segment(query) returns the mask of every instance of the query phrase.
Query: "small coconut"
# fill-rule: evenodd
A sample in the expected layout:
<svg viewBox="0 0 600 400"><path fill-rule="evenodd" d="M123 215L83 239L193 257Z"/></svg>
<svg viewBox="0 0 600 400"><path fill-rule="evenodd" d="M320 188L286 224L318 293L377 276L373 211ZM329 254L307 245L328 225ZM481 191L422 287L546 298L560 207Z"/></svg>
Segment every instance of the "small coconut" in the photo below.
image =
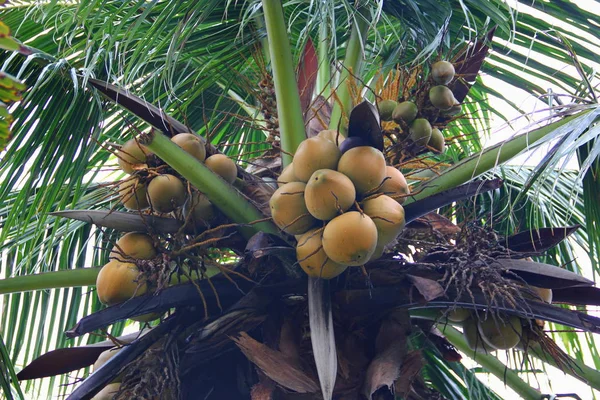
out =
<svg viewBox="0 0 600 400"><path fill-rule="evenodd" d="M133 297L144 294L147 290L147 282L140 276L140 272L136 264L117 260L111 260L101 268L96 280L97 294L101 302L108 305L114 305L125 301Z"/></svg>
<svg viewBox="0 0 600 400"><path fill-rule="evenodd" d="M381 121L391 121L393 117L393 113L395 109L398 104L396 101L389 99L387 100L383 100L381 101L377 104L380 117Z"/></svg>
<svg viewBox="0 0 600 400"><path fill-rule="evenodd" d="M478 321L478 330L486 344L496 349L505 350L515 347L520 342L522 330L521 320L515 316L503 316L503 318L498 317L494 318L489 314L486 319Z"/></svg>
<svg viewBox="0 0 600 400"><path fill-rule="evenodd" d="M142 210L148 208L149 204L147 198L147 188L145 184L141 183L137 177L130 177L130 179L124 180L119 186L118 192L120 200L126 209L131 210Z"/></svg>
<svg viewBox="0 0 600 400"><path fill-rule="evenodd" d="M363 211L372 219L376 226L378 235L377 246L383 247L393 241L400 234L406 223L404 209L398 202L386 195L378 195L378 196L362 202L361 207Z"/></svg>
<svg viewBox="0 0 600 400"><path fill-rule="evenodd" d="M431 137L432 128L428 120L423 118L418 119L414 120L410 127L410 131L409 138L414 142L419 145L424 146L428 143Z"/></svg>
<svg viewBox="0 0 600 400"><path fill-rule="evenodd" d="M356 196L355 188L351 180L345 175L337 171L326 169L322 169L314 172L306 185L304 197L308 211L316 218L322 220L329 220L341 213L349 209L354 203Z"/></svg>
<svg viewBox="0 0 600 400"><path fill-rule="evenodd" d="M418 113L418 108L415 103L409 101L405 101L398 104L394 109L392 114L392 118L395 122L399 123L403 121L408 124L415 120Z"/></svg>
<svg viewBox="0 0 600 400"><path fill-rule="evenodd" d="M187 193L184 185L180 179L173 175L168 174L164 174L156 177L151 180L148 186L148 197L154 210L161 213L167 213L173 211L185 203Z"/></svg>
<svg viewBox="0 0 600 400"><path fill-rule="evenodd" d="M347 266L339 264L330 259L325 252L322 245L322 229L316 228L307 232L298 238L298 243L296 249L297 259L301 267L308 276L325 279L331 279L339 275L346 270Z"/></svg>
<svg viewBox="0 0 600 400"><path fill-rule="evenodd" d="M172 137L171 140L188 153L194 157L201 162L205 161L206 155L206 148L203 140L197 135L190 133L181 133Z"/></svg>
<svg viewBox="0 0 600 400"><path fill-rule="evenodd" d="M281 173L277 179L277 185L280 187L286 183L292 182L299 181L294 172L293 162L287 166L283 169Z"/></svg>
<svg viewBox="0 0 600 400"><path fill-rule="evenodd" d="M445 140L443 135L441 131L437 128L433 128L432 131L431 136L427 145L433 149L438 153L443 153L445 150Z"/></svg>
<svg viewBox="0 0 600 400"><path fill-rule="evenodd" d="M307 183L314 171L321 169L331 169L335 170L341 155L340 149L332 141L317 136L305 140L299 145L293 158L294 172L299 181Z"/></svg>
<svg viewBox="0 0 600 400"><path fill-rule="evenodd" d="M152 237L144 233L130 232L121 237L115 244L109 256L110 259L115 259L123 261L134 259L153 259L157 254Z"/></svg>
<svg viewBox="0 0 600 400"><path fill-rule="evenodd" d="M124 172L130 174L134 172L135 170L147 167L146 162L149 151L143 146L138 143L135 139L131 139L123 144L116 154L119 165Z"/></svg>
<svg viewBox="0 0 600 400"><path fill-rule="evenodd" d="M457 308L450 310L446 315L447 319L453 322L462 322L466 320L471 316L471 312L469 309L465 308Z"/></svg>
<svg viewBox="0 0 600 400"><path fill-rule="evenodd" d="M191 220L197 227L208 227L216 218L217 214L217 210L207 197L202 193L193 190L191 197L189 197L183 207L183 212L186 219L190 215Z"/></svg>
<svg viewBox="0 0 600 400"><path fill-rule="evenodd" d="M306 184L302 182L290 182L277 189L272 196L269 203L273 220L278 227L287 233L294 235L303 234L316 224L317 220L309 213L305 202L304 195Z"/></svg>
<svg viewBox="0 0 600 400"><path fill-rule="evenodd" d="M452 63L445 61L438 61L432 65L431 70L432 77L435 82L441 85L446 85L451 82L454 78L455 74L455 69Z"/></svg>
<svg viewBox="0 0 600 400"><path fill-rule="evenodd" d="M222 154L215 154L205 159L205 165L214 172L222 177L226 181L229 183L233 183L237 176L237 167L235 163L228 157Z"/></svg>
<svg viewBox="0 0 600 400"><path fill-rule="evenodd" d="M119 391L120 389L121 383L111 383L107 385L92 398L92 400L113 400Z"/></svg>
<svg viewBox="0 0 600 400"><path fill-rule="evenodd" d="M450 109L444 110L442 111L442 115L449 117L451 117L460 114L462 111L462 105L460 104L456 104L449 108Z"/></svg>
<svg viewBox="0 0 600 400"><path fill-rule="evenodd" d="M335 144L339 147L345 140L346 139L344 135L340 133L336 130L323 130L318 133L317 137L318 137L329 140Z"/></svg>
<svg viewBox="0 0 600 400"><path fill-rule="evenodd" d="M553 294L552 289L536 287L534 286L530 286L531 289L538 295L541 300L547 303L551 304L552 302Z"/></svg>
<svg viewBox="0 0 600 400"><path fill-rule="evenodd" d="M397 169L391 166L386 166L385 179L379 190L379 192L384 194L394 199L400 204L404 203L407 196L410 192L408 184L403 174Z"/></svg>
<svg viewBox="0 0 600 400"><path fill-rule="evenodd" d="M338 171L346 175L353 183L356 189L357 193L362 194L373 190L377 190L384 180L386 169L385 157L381 151L369 146L359 146L349 150L342 155L337 166Z"/></svg>
<svg viewBox="0 0 600 400"><path fill-rule="evenodd" d="M375 251L377 244L377 228L374 222L368 215L355 211L349 211L331 220L325 227L322 240L325 253L334 261L342 265L357 266L365 264L371 257Z"/></svg>
<svg viewBox="0 0 600 400"><path fill-rule="evenodd" d="M452 91L447 87L443 85L439 85L431 88L429 92L429 98L431 103L437 108L441 110L446 110L457 104L457 100L456 100Z"/></svg>

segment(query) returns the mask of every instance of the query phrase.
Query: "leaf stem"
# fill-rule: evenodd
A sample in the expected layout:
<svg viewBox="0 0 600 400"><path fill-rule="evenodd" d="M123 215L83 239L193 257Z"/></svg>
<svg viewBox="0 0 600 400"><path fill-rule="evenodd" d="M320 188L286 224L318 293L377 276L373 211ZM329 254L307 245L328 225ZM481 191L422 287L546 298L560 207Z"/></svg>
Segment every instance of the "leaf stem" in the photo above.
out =
<svg viewBox="0 0 600 400"><path fill-rule="evenodd" d="M263 0L263 9L269 45L275 90L276 94L277 106L283 165L288 165L292 160L292 155L296 150L298 146L306 137L303 117L289 42L288 35L285 23L281 0Z"/></svg>
<svg viewBox="0 0 600 400"><path fill-rule="evenodd" d="M87 286L91 286L95 285L97 276L101 268L82 268L63 270L58 271L12 277L0 280L0 294L6 294L10 293L59 288Z"/></svg>
<svg viewBox="0 0 600 400"><path fill-rule="evenodd" d="M331 89L330 90L331 71L329 55L329 39L328 35L329 31L329 27L327 18L324 18L319 28L318 60L318 70L317 89L317 93L328 99L330 97Z"/></svg>

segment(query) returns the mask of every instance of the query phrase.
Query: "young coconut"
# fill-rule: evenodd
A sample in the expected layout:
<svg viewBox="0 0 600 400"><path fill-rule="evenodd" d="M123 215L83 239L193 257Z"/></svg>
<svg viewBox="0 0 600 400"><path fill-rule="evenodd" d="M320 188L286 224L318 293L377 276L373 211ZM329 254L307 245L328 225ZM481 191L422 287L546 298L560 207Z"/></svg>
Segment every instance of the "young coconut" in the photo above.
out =
<svg viewBox="0 0 600 400"><path fill-rule="evenodd" d="M400 204L404 203L406 198L410 193L409 187L405 177L399 170L391 166L386 166L385 180L381 186L379 192L387 195L392 198Z"/></svg>
<svg viewBox="0 0 600 400"><path fill-rule="evenodd" d="M453 93L449 88L443 85L439 85L431 88L429 92L429 98L431 103L437 108L441 110L445 110L450 108L457 103Z"/></svg>
<svg viewBox="0 0 600 400"><path fill-rule="evenodd" d="M291 182L299 181L294 172L293 162L287 166L283 169L281 173L277 179L277 183L278 187L280 187L285 184Z"/></svg>
<svg viewBox="0 0 600 400"><path fill-rule="evenodd" d="M277 226L285 232L294 235L302 234L306 232L318 222L308 211L305 201L304 196L306 184L302 182L290 182L277 189L272 196L269 203L273 220Z"/></svg>
<svg viewBox="0 0 600 400"><path fill-rule="evenodd" d="M131 139L123 144L116 154L120 168L126 173L131 174L137 169L143 168L147 167L146 162L149 151L144 147L138 143L135 139Z"/></svg>
<svg viewBox="0 0 600 400"><path fill-rule="evenodd" d="M414 121L418 113L418 108L414 102L408 101L404 101L406 102L399 103L394 109L392 115L392 119L399 124L401 120L409 124Z"/></svg>
<svg viewBox="0 0 600 400"><path fill-rule="evenodd" d="M137 177L133 177L120 183L118 191L120 200L126 209L131 210L142 210L148 208L149 204L147 198L147 188L145 184L141 183Z"/></svg>
<svg viewBox="0 0 600 400"><path fill-rule="evenodd" d="M460 104L456 104L446 110L443 110L441 114L445 116L450 117L460 114L462 111L462 105Z"/></svg>
<svg viewBox="0 0 600 400"><path fill-rule="evenodd" d="M144 294L147 290L147 284L145 280L140 277L140 272L136 264L117 260L112 260L103 266L98 275L96 280L97 294L102 304L111 305L117 304L136 296Z"/></svg>
<svg viewBox="0 0 600 400"><path fill-rule="evenodd" d="M465 308L454 308L456 309L449 310L446 316L449 321L456 322L462 322L466 320L471 316L471 312L469 309Z"/></svg>
<svg viewBox="0 0 600 400"><path fill-rule="evenodd" d="M445 140L443 135L441 131L437 128L433 128L432 130L431 137L428 142L427 145L433 149L438 153L443 153L445 149Z"/></svg>
<svg viewBox="0 0 600 400"><path fill-rule="evenodd" d="M463 321L463 335L469 348L474 351L481 353L488 353L495 350L493 348L486 344L479 333L477 321L474 317L470 317Z"/></svg>
<svg viewBox="0 0 600 400"><path fill-rule="evenodd" d="M113 347L101 353L93 365L92 370L94 372L96 371L113 357L118 354L121 349L116 347Z"/></svg>
<svg viewBox="0 0 600 400"><path fill-rule="evenodd" d="M230 184L234 182L237 176L237 167L235 163L228 157L222 154L215 154L205 159L205 165L215 173L219 175L226 181Z"/></svg>
<svg viewBox="0 0 600 400"><path fill-rule="evenodd" d="M336 130L321 130L317 135L317 137L325 139L331 141L339 147L344 141L346 139L345 136L340 133Z"/></svg>
<svg viewBox="0 0 600 400"><path fill-rule="evenodd" d="M202 139L198 136L194 134L190 133L179 133L170 139L185 151L190 154L202 163L206 157L206 150L205 145Z"/></svg>
<svg viewBox="0 0 600 400"><path fill-rule="evenodd" d="M409 137L416 144L421 146L425 146L429 141L431 137L432 132L432 128L428 120L423 118L415 119L411 125L409 131L410 132Z"/></svg>
<svg viewBox="0 0 600 400"><path fill-rule="evenodd" d="M385 159L382 152L370 146L359 146L349 150L342 155L337 166L337 170L347 176L353 183L358 194L362 194L379 188L385 178L386 166Z"/></svg>
<svg viewBox="0 0 600 400"><path fill-rule="evenodd" d="M321 169L331 169L335 170L341 155L341 150L332 141L319 137L312 137L301 142L297 149L293 159L294 168L294 172L299 181L307 183L314 171Z"/></svg>
<svg viewBox="0 0 600 400"><path fill-rule="evenodd" d="M376 225L378 238L376 246L383 247L393 241L400 234L406 223L404 209L398 202L386 195L380 195L365 201L361 204L362 211L369 216Z"/></svg>
<svg viewBox="0 0 600 400"><path fill-rule="evenodd" d="M322 169L314 172L306 185L304 196L307 208L311 215L320 220L329 220L341 213L349 209L354 203L356 195L355 187L350 179L345 175L337 171L326 169Z"/></svg>
<svg viewBox="0 0 600 400"><path fill-rule="evenodd" d="M168 174L164 174L156 177L151 180L148 186L148 196L153 209L161 213L168 213L183 205L186 199L186 190L184 185L180 179L173 175Z"/></svg>
<svg viewBox="0 0 600 400"><path fill-rule="evenodd" d="M194 225L201 227L207 227L216 219L217 211L214 206L204 194L193 190L191 197L189 197L183 207L183 211L185 218L189 217Z"/></svg>
<svg viewBox="0 0 600 400"><path fill-rule="evenodd" d="M393 116L393 113L395 109L398 104L396 101L389 99L387 100L383 100L381 101L377 104L380 117L381 121L391 121Z"/></svg>
<svg viewBox="0 0 600 400"><path fill-rule="evenodd" d="M296 252L298 262L307 275L312 277L326 279L331 279L339 275L346 270L347 266L342 265L335 262L329 258L323 249L322 240L322 228L314 228L299 237Z"/></svg>
<svg viewBox="0 0 600 400"><path fill-rule="evenodd" d="M516 316L503 316L503 319L498 318L488 315L487 319L478 321L478 330L486 344L495 349L506 350L515 347L519 342L521 338L522 330L521 320Z"/></svg>
<svg viewBox="0 0 600 400"><path fill-rule="evenodd" d="M334 261L342 265L355 266L363 265L368 261L375 251L377 244L377 228L374 222L368 215L355 211L349 211L331 220L325 227L322 240L325 253Z"/></svg>
<svg viewBox="0 0 600 400"><path fill-rule="evenodd" d="M437 83L441 85L446 85L451 82L454 78L455 74L455 69L452 63L445 61L438 61L432 65L431 72L433 80Z"/></svg>
<svg viewBox="0 0 600 400"><path fill-rule="evenodd" d="M116 243L110 253L109 258L124 261L135 259L153 259L157 254L152 237L144 233L130 232L121 237Z"/></svg>
<svg viewBox="0 0 600 400"><path fill-rule="evenodd" d="M119 391L120 389L121 383L112 383L107 385L99 392L91 399L93 400L113 400Z"/></svg>

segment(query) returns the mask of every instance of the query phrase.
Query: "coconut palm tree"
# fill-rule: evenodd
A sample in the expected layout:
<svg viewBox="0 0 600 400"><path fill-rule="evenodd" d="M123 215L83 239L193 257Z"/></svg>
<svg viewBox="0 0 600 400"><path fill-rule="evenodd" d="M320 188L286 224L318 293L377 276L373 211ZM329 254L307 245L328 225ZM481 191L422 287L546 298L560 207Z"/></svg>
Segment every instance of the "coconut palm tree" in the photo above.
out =
<svg viewBox="0 0 600 400"><path fill-rule="evenodd" d="M598 290L577 272L594 277L600 260L598 181L598 35L593 11L571 2L433 1L173 1L113 1L6 2L0 10L0 45L3 49L0 82L0 210L2 261L0 272L0 382L6 398L42 398L71 393L71 398L89 398L118 377L122 382L118 398L361 398L500 398L461 361L458 349L527 400L544 394L521 374L533 365L553 365L600 391L600 374L582 361L586 356L599 363L594 335L600 324L582 308L550 306L536 297L533 287L551 288L558 303L582 306L599 304ZM336 130L335 139L376 148L409 179L411 194L402 197L407 226L380 257L329 280L303 274L294 249L300 242L270 219L269 201L278 177L304 139L326 129ZM116 167L127 153L118 147L134 137L151 152L145 168L135 167L134 179L148 180L166 171L184 180L188 192L200 190L220 213L209 227L191 227L184 211L160 215L124 210L116 184L132 181ZM163 251L160 257L136 265L148 274L154 292L105 308L95 290L96 279L118 237L129 231L146 231ZM384 101L414 100L421 116L443 131L445 151L416 139L404 118L393 122L381 112ZM237 179L230 185L168 139L184 131L199 134L209 156L221 152L237 163ZM503 353L469 341L455 315L466 312L478 333L484 323L518 330L521 350ZM441 59L452 62L457 76L446 84L461 107L454 116L431 105L432 65ZM167 313L140 335L93 375L88 368L102 351L126 341L117 339L135 316ZM493 135L492 120L526 127L496 146L483 146ZM526 150L548 146L537 165L526 167L506 163ZM538 98L538 112L523 110L515 92ZM517 121L505 113L521 113Z"/></svg>

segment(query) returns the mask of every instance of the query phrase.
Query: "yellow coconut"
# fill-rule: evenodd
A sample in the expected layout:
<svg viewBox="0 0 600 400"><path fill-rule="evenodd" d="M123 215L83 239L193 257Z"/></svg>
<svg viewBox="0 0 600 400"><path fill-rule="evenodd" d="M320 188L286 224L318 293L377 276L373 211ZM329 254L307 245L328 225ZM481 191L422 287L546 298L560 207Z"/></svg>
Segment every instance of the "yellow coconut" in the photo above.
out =
<svg viewBox="0 0 600 400"><path fill-rule="evenodd" d="M195 157L195 158L201 162L205 161L206 155L206 148L203 140L197 135L190 133L181 133L172 137L171 140L188 153Z"/></svg>
<svg viewBox="0 0 600 400"><path fill-rule="evenodd" d="M400 234L406 223L404 209L400 204L390 197L385 195L378 195L378 196L362 202L361 207L364 212L371 217L377 228L377 232L378 236L377 245L381 247L386 245L393 241Z"/></svg>
<svg viewBox="0 0 600 400"><path fill-rule="evenodd" d="M134 178L125 180L119 185L119 189L118 191L120 200L126 209L131 210L142 210L148 208L149 204L147 198L147 188L145 184L141 183L137 177L132 177Z"/></svg>
<svg viewBox="0 0 600 400"><path fill-rule="evenodd" d="M306 184L302 182L291 182L282 186L275 191L270 200L270 208L273 220L278 227L287 233L294 235L302 234L306 232L317 223L317 220L309 213L305 202L304 195Z"/></svg>
<svg viewBox="0 0 600 400"><path fill-rule="evenodd" d="M120 303L136 296L144 294L147 290L147 285L145 280L140 276L140 272L137 266L133 263L110 260L100 271L96 279L97 294L101 302L108 305L112 305Z"/></svg>
<svg viewBox="0 0 600 400"><path fill-rule="evenodd" d="M392 198L400 204L404 203L407 196L410 192L408 184L403 174L397 169L391 166L386 166L385 173L385 179L379 190L379 192L384 194Z"/></svg>
<svg viewBox="0 0 600 400"><path fill-rule="evenodd" d="M150 203L155 211L162 213L167 213L173 211L184 204L187 196L187 191L182 181L174 175L164 174L156 177L151 180L148 186L148 195Z"/></svg>
<svg viewBox="0 0 600 400"><path fill-rule="evenodd" d="M130 232L121 237L115 244L109 256L112 259L118 259L122 261L126 261L129 259L153 259L157 254L152 237L144 233Z"/></svg>
<svg viewBox="0 0 600 400"><path fill-rule="evenodd" d="M307 183L314 171L321 169L331 169L335 170L341 155L339 148L330 140L319 137L315 137L304 140L297 149L293 159L294 168L294 172L299 181Z"/></svg>
<svg viewBox="0 0 600 400"><path fill-rule="evenodd" d="M296 250L297 259L300 265L307 275L318 278L327 279L331 279L339 275L346 270L347 266L342 265L335 262L329 258L323 249L322 242L322 229L316 228L308 231L299 238Z"/></svg>
<svg viewBox="0 0 600 400"><path fill-rule="evenodd" d="M336 217L325 226L322 239L325 252L332 260L342 265L355 266L363 265L368 261L375 251L377 244L377 228L374 222L368 215L355 211L350 211Z"/></svg>
<svg viewBox="0 0 600 400"><path fill-rule="evenodd" d="M97 370L107 362L113 357L118 354L121 349L116 347L113 347L101 353L98 357L96 361L93 365L92 370L94 372Z"/></svg>
<svg viewBox="0 0 600 400"><path fill-rule="evenodd" d="M319 132L317 136L318 137L329 140L338 146L340 146L344 141L346 139L344 135L340 133L336 130L324 130L320 132Z"/></svg>
<svg viewBox="0 0 600 400"><path fill-rule="evenodd" d="M293 162L287 166L283 169L277 180L278 187L280 187L285 184L291 182L299 181L294 172Z"/></svg>
<svg viewBox="0 0 600 400"><path fill-rule="evenodd" d="M339 172L328 169L322 169L314 172L306 186L304 196L307 208L311 215L320 220L329 220L350 208L354 203L356 196L355 188L351 180L345 175Z"/></svg>
<svg viewBox="0 0 600 400"><path fill-rule="evenodd" d="M222 154L216 154L209 157L205 159L205 165L214 172L222 177L223 179L229 183L233 183L237 176L237 167L235 163L228 157Z"/></svg>
<svg viewBox="0 0 600 400"><path fill-rule="evenodd" d="M478 321L478 330L486 344L496 349L506 350L514 347L520 342L522 330L521 320L515 316L506 316L493 318L493 316L488 315L486 319Z"/></svg>
<svg viewBox="0 0 600 400"><path fill-rule="evenodd" d="M123 144L116 154L119 165L124 172L131 174L137 169L146 168L146 164L147 156L149 152L146 148L139 144L135 139L131 139Z"/></svg>
<svg viewBox="0 0 600 400"><path fill-rule="evenodd" d="M350 178L354 185L358 194L362 194L379 189L385 177L386 169L385 158L382 152L370 146L359 146L351 149L343 154L338 163L337 170Z"/></svg>

